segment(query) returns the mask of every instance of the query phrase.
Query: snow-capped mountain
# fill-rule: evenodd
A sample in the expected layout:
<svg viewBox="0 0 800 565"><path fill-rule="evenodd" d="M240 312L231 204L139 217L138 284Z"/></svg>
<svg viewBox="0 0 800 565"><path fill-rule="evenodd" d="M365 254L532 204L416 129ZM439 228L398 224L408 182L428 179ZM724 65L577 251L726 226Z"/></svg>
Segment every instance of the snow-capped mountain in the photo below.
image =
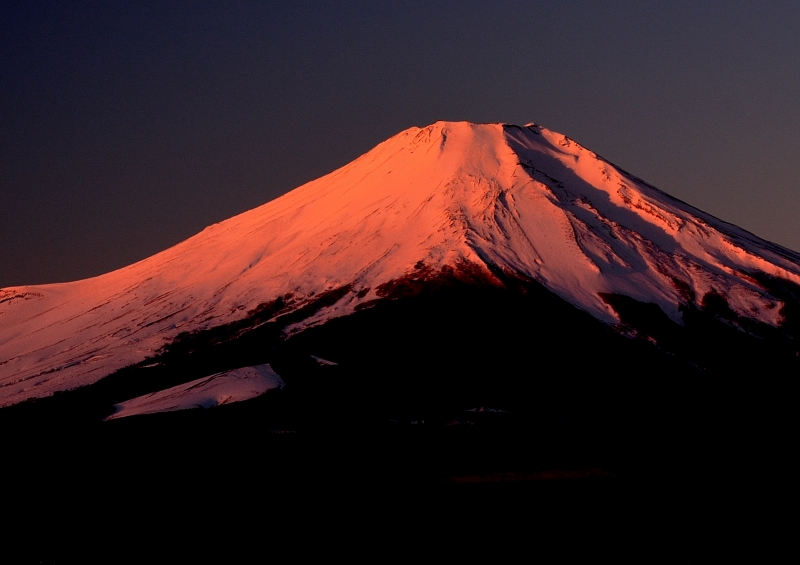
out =
<svg viewBox="0 0 800 565"><path fill-rule="evenodd" d="M508 278L537 282L565 301L608 325L622 322L613 296L657 305L671 321L681 326L686 308L702 308L710 296L723 300L736 319L775 328L785 323L785 299L764 280L800 284L800 255L717 219L667 195L617 167L567 137L534 124L524 126L441 122L403 131L347 165L262 206L212 226L180 244L131 266L94 278L68 283L0 289L0 407L91 384L122 368L149 360L182 336L240 322L239 333L293 312L281 330L289 336L392 299L404 281L425 282L444 273L501 287Z"/></svg>

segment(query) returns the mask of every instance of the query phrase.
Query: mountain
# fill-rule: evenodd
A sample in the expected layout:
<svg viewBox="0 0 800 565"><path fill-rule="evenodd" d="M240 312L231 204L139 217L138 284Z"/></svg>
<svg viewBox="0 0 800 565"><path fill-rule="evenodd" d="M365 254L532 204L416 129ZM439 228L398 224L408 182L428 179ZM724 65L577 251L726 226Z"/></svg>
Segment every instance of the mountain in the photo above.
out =
<svg viewBox="0 0 800 565"><path fill-rule="evenodd" d="M689 311L718 308L727 325L754 334L787 328L800 280L800 255L710 216L654 188L564 136L534 124L524 126L441 122L401 132L351 163L262 206L215 225L164 252L104 276L68 283L0 289L0 404L5 406L92 384L125 367L142 366L191 337L225 327L239 337L271 321L280 320L283 339L415 291L409 289L445 277L497 287L534 283L605 325L633 335L646 334L625 321L632 305L647 305L666 327L683 328Z"/></svg>
<svg viewBox="0 0 800 565"><path fill-rule="evenodd" d="M649 556L666 549L670 561L702 561L710 525L743 524L756 515L774 535L787 527L768 501L792 501L795 379L800 372L800 255L710 216L651 186L562 135L539 126L441 122L401 132L351 163L256 209L215 225L166 251L117 271L79 282L0 289L0 427L3 431L4 512L13 526L8 539L25 539L32 558L42 546L60 557L71 543L83 559L86 538L117 539L119 548L142 547L160 535L205 550L214 543L225 554L245 539L267 552L276 538L291 533L307 546L310 523L347 541L364 532L404 532L400 546L417 537L422 523L441 540L461 539L462 549L486 539L494 551L512 537L528 543L533 532L558 537L558 555L580 540L592 556L611 539L615 554L642 561L630 540L650 540ZM356 509L367 523L354 526L341 509Z"/></svg>

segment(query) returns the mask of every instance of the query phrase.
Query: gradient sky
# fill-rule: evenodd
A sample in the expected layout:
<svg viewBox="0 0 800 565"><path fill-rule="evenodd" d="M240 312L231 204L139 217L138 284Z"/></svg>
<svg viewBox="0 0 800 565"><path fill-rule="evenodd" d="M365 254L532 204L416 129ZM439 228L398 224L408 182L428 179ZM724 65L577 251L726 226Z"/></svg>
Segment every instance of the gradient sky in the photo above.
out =
<svg viewBox="0 0 800 565"><path fill-rule="evenodd" d="M518 123L534 121L567 135L620 166L677 197L767 239L800 251L800 2L502 2L202 2L44 1L4 2L0 7L0 286L72 280L100 274L154 254L217 222L256 206L348 162L396 132L442 119Z"/></svg>

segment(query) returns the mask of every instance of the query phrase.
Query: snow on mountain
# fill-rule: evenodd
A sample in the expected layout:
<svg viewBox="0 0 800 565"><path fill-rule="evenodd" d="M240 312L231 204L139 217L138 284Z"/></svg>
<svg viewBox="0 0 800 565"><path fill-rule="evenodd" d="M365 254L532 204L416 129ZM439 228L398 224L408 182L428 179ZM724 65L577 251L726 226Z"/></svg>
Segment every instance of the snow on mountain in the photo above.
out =
<svg viewBox="0 0 800 565"><path fill-rule="evenodd" d="M619 321L601 294L615 293L658 304L674 321L681 322L680 304L699 303L710 291L724 297L738 315L774 325L781 322L781 304L751 275L756 271L800 283L800 255L717 219L671 197L623 171L567 137L538 126L438 122L430 126L405 130L347 165L262 206L212 226L180 244L131 266L94 278L68 283L0 289L0 406L92 383L123 367L147 359L183 332L207 329L241 319L261 305L281 298L281 313L297 309L327 291L339 289L340 298L287 329L290 333L353 312L357 305L380 298L380 286L406 276L427 276L446 267L473 264L491 279L497 270L538 281L561 297L607 323Z"/></svg>
<svg viewBox="0 0 800 565"><path fill-rule="evenodd" d="M115 405L115 411L107 420L116 419L129 416L198 408L209 408L255 398L270 390L283 387L284 383L280 376L268 364L249 367L245 367L216 374L139 397Z"/></svg>

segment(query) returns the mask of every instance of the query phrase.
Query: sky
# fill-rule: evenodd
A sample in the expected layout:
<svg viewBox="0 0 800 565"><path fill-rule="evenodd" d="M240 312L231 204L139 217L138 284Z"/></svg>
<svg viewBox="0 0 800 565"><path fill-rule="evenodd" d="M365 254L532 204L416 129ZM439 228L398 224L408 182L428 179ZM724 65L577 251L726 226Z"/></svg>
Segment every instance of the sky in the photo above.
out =
<svg viewBox="0 0 800 565"><path fill-rule="evenodd" d="M616 164L682 200L771 241L800 250L800 2L679 1L588 2L440 1L403 2L101 1L7 2L0 3L0 287L77 280L120 268L172 246L210 225L259 205L347 163L398 131L443 120L525 123L533 121L567 135Z"/></svg>

